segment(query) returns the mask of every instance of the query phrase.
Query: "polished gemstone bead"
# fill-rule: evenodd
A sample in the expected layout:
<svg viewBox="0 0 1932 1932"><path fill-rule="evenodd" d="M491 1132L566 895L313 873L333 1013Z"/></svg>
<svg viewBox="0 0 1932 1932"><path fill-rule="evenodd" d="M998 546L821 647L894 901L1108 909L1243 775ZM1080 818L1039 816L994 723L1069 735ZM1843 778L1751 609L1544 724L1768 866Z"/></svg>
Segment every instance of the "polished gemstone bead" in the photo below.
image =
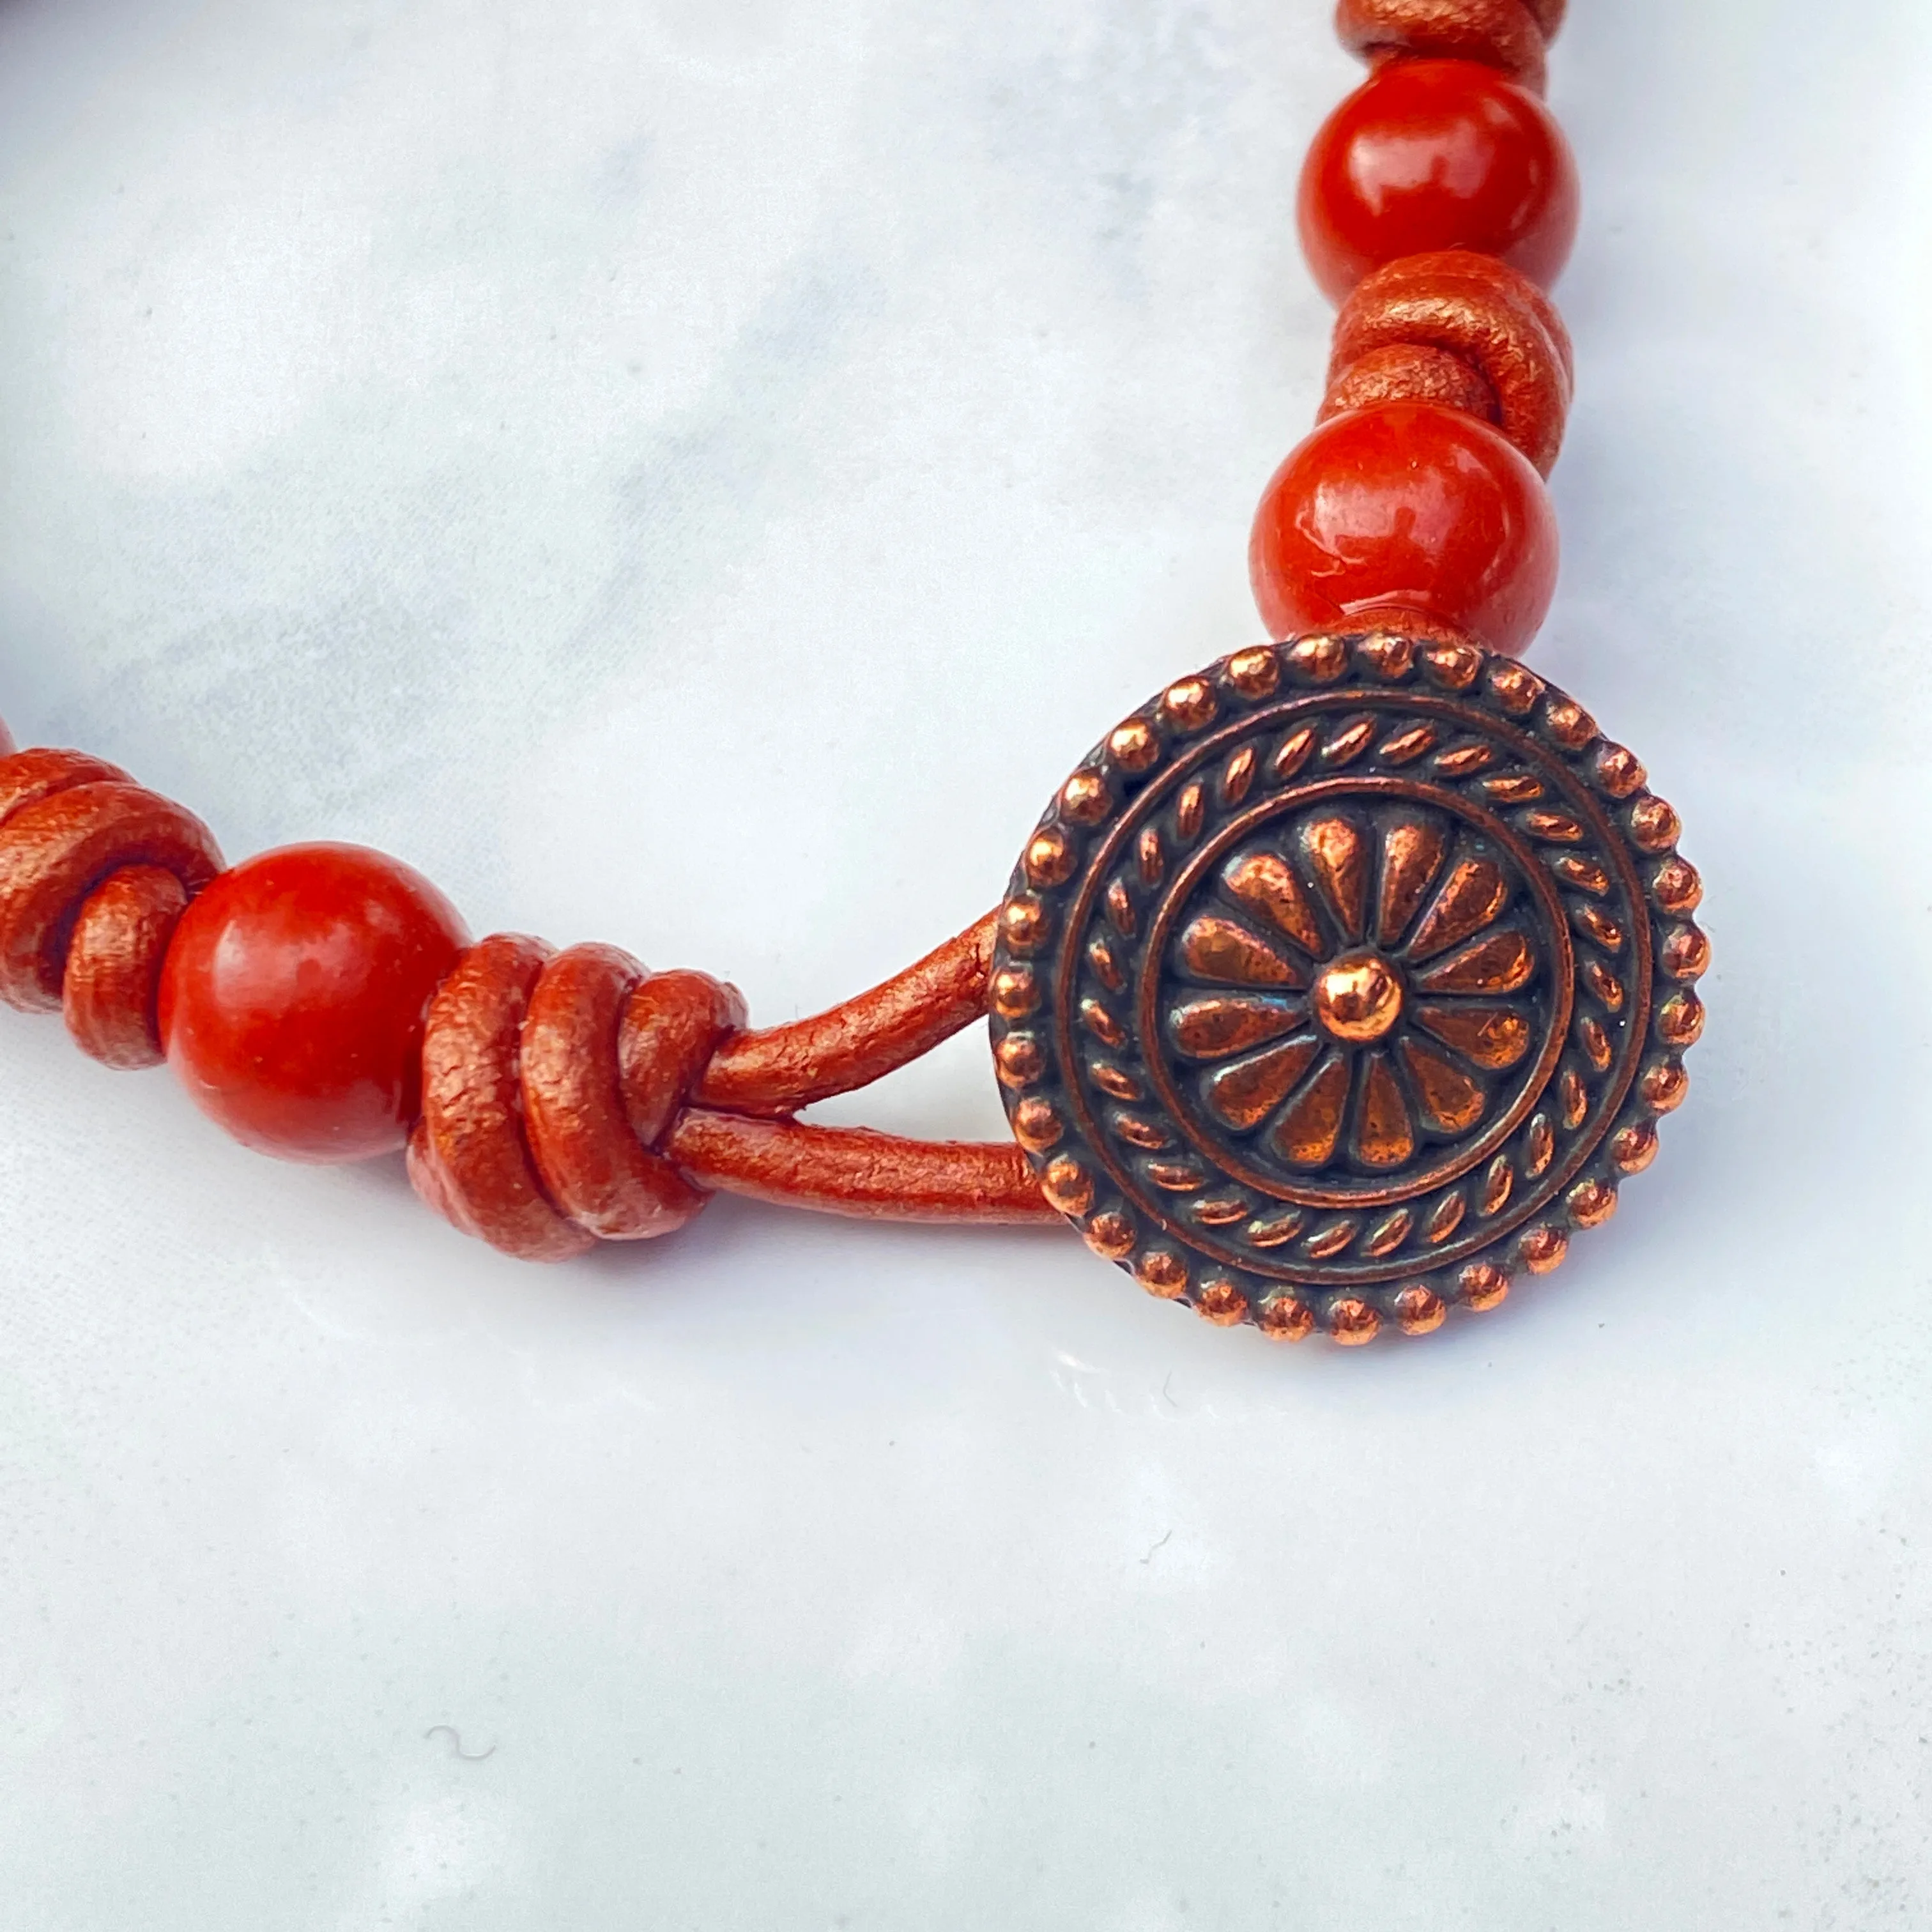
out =
<svg viewBox="0 0 1932 1932"><path fill-rule="evenodd" d="M1445 249L1466 249L1497 256L1546 288L1562 272L1574 241L1579 214L1579 184L1574 160L1558 123L1535 96L1490 67L1456 59L1390 61L1339 106L1316 137L1300 178L1298 218L1304 249L1318 284L1338 302L1370 272L1400 257Z"/></svg>
<svg viewBox="0 0 1932 1932"><path fill-rule="evenodd" d="M198 1106L245 1144L280 1157L320 1162L356 1161L402 1148L418 1108L425 1009L466 940L462 920L441 892L409 866L367 848L316 843L266 852L219 875L183 914L168 951L160 984L159 1028L169 1062Z"/></svg>
<svg viewBox="0 0 1932 1932"><path fill-rule="evenodd" d="M1322 424L1291 454L1268 484L1252 530L1250 556L1252 583L1263 620L1276 638L1326 629L1378 607L1401 607L1420 613L1499 651L1519 654L1534 636L1550 606L1557 576L1559 543L1552 507L1533 466L1495 429L1462 412L1426 404L1396 404L1337 416Z"/></svg>

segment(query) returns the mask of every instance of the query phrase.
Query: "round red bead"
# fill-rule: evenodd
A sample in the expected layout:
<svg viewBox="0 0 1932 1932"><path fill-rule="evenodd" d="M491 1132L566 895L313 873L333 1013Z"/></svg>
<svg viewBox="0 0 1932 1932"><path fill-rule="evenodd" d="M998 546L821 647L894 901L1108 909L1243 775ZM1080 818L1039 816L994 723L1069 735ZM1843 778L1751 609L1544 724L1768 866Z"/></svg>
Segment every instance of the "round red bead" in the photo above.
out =
<svg viewBox="0 0 1932 1932"><path fill-rule="evenodd" d="M1378 607L1400 606L1428 615L1503 652L1520 653L1538 629L1555 592L1559 544L1554 512L1534 467L1494 428L1465 412L1426 404L1395 404L1336 416L1322 425L1290 455L1268 485L1253 529L1250 555L1252 583L1263 620L1276 638L1336 626L1345 617Z"/></svg>
<svg viewBox="0 0 1932 1932"><path fill-rule="evenodd" d="M1337 302L1370 271L1404 256L1462 248L1498 256L1546 288L1562 271L1576 238L1580 199L1576 163L1559 126L1538 98L1490 67L1457 60L1392 60L1339 106L1315 139L1300 178L1298 215L1303 246L1318 284Z"/></svg>
<svg viewBox="0 0 1932 1932"><path fill-rule="evenodd" d="M443 895L413 869L376 851L347 844L317 844L289 847L260 855L219 875L182 915L166 956L159 991L158 1024L168 1060L199 1107L245 1144L284 1158L325 1162L355 1161L402 1148L418 1106L424 1012L467 940L461 920Z"/></svg>

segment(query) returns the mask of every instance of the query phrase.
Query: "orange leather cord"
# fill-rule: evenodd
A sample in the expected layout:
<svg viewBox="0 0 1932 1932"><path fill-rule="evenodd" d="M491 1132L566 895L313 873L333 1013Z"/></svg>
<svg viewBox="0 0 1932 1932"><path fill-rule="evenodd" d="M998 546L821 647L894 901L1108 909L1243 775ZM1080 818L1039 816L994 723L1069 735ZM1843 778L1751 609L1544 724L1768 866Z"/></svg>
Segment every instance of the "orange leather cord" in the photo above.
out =
<svg viewBox="0 0 1932 1932"><path fill-rule="evenodd" d="M523 1259L562 1259L598 1238L638 1240L670 1231L700 1210L714 1190L857 1217L925 1222L1043 1222L1055 1219L1017 1145L913 1140L861 1129L820 1127L791 1118L810 1102L856 1089L910 1061L985 1014L994 922L990 915L892 978L824 1013L769 1029L744 1030L744 1004L734 988L695 971L650 973L614 948L584 945L554 956L534 940L500 934L470 949L431 1005L425 1039L423 1115L410 1143L410 1170L420 1194L458 1226Z"/></svg>
<svg viewBox="0 0 1932 1932"><path fill-rule="evenodd" d="M777 1027L739 1034L719 1047L692 1093L694 1104L733 1112L762 1115L786 1114L818 1100L860 1088L918 1058L986 1014L986 981L994 944L994 917L989 914L893 978L821 1014Z"/></svg>
<svg viewBox="0 0 1932 1932"><path fill-rule="evenodd" d="M662 1148L676 1166L700 1186L854 1217L926 1222L1049 1223L1064 1218L1047 1204L1020 1148L1015 1144L934 1142L907 1139L865 1129L823 1127L794 1121L758 1119L692 1108L676 1121Z"/></svg>

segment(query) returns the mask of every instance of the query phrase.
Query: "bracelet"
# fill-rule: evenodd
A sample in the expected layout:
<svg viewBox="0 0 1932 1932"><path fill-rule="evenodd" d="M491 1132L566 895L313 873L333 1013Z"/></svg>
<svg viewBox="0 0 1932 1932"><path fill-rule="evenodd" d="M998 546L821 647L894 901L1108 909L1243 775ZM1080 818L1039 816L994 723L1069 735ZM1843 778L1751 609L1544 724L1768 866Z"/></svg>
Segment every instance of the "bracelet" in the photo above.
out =
<svg viewBox="0 0 1932 1932"><path fill-rule="evenodd" d="M470 934L431 883L386 854L338 843L286 847L228 867L201 821L98 758L0 741L0 998L22 1010L59 1010L81 1048L113 1067L169 1064L200 1109L247 1144L289 1160L352 1162L404 1151L416 1190L458 1228L518 1258L548 1261L679 1228L719 1190L862 1217L1073 1225L1150 1293L1281 1340L1426 1333L1562 1262L1572 1231L1604 1223L1688 1090L1682 1057L1702 1030L1701 883L1641 764L1573 700L1519 663L1554 597L1558 539L1548 494L1575 380L1569 338L1548 294L1577 227L1575 164L1540 94L1564 0L1340 0L1338 31L1372 72L1318 134L1301 178L1299 229L1316 280L1340 304L1320 420L1269 482L1250 537L1250 571L1268 642L1178 680L1103 737L1052 799L995 910L890 980L814 1018L753 1030L736 989L700 971L651 971L616 947ZM1013 1140L994 1144L920 1141L800 1120L812 1102L862 1088L985 1016Z"/></svg>

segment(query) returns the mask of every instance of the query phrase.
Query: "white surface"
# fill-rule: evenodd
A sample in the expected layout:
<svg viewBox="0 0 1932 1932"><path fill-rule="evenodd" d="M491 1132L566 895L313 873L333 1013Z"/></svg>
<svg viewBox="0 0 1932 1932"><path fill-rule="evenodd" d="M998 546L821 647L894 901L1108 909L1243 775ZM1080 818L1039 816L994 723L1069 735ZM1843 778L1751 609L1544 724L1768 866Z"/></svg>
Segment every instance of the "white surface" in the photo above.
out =
<svg viewBox="0 0 1932 1932"><path fill-rule="evenodd" d="M395 1174L282 1168L230 1148L158 1076L94 1070L47 1021L0 1020L0 1924L31 1932L1294 1929L1866 1928L1932 1922L1932 1522L1925 1191L1931 512L1927 10L1919 1L1579 0L1553 86L1588 182L1583 242L1562 293L1579 344L1581 399L1556 486L1568 544L1562 601L1534 659L1644 754L1711 883L1713 1024L1660 1164L1559 1276L1426 1346L1281 1352L1150 1303L1064 1237L881 1232L722 1203L677 1242L548 1273L502 1262L420 1212ZM300 835L364 838L423 865L471 916L727 972L767 1018L812 1009L898 967L990 903L1048 790L1102 728L1167 678L1254 637L1242 568L1251 506L1316 402L1327 320L1294 252L1291 191L1304 142L1352 77L1316 0L651 0L600 10L502 0L16 0L0 12L0 706L26 740L82 744L196 806L236 854ZM835 1115L940 1132L1000 1130L974 1039Z"/></svg>

